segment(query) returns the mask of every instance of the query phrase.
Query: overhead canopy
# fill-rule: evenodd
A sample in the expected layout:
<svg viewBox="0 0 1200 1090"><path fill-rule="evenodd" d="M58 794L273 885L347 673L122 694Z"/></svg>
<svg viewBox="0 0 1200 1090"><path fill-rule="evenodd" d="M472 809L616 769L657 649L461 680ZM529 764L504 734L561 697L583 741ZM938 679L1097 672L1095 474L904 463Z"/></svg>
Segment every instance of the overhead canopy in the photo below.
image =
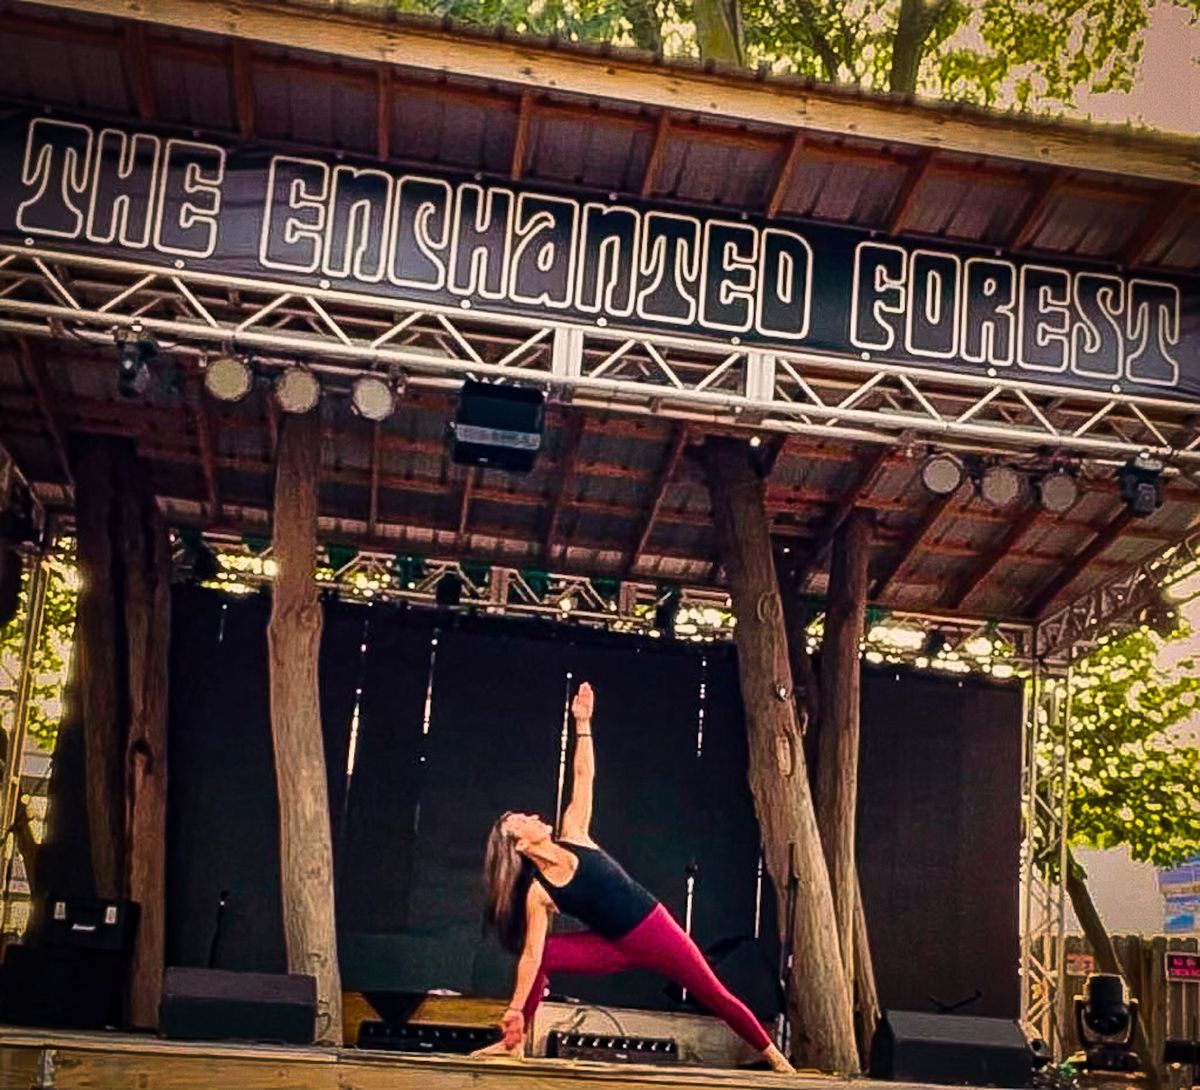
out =
<svg viewBox="0 0 1200 1090"><path fill-rule="evenodd" d="M1180 385L1157 388L925 367L879 352L801 348L752 353L738 339L590 327L567 340L571 323L476 304L468 315L385 292L274 272L243 272L129 252L16 236L2 240L0 436L47 501L70 504L63 437L72 428L132 435L154 467L156 490L177 521L260 533L268 519L276 414L266 393L229 406L203 397L196 355L238 348L279 367L302 356L341 389L363 367L403 369L409 381L395 416L375 427L351 414L345 397L329 398L322 512L326 538L390 551L473 557L509 565L703 584L719 579L706 492L686 449L712 431L756 429L763 438L773 532L810 561L810 589L820 593L830 533L856 504L877 512L873 597L904 609L1032 618L1182 538L1196 525L1198 489L1187 476L1200 461L1194 339L1162 312L1162 351L1185 360ZM699 216L794 231L856 229L877 246L992 256L1009 263L1106 274L1132 303L1138 283L1164 284L1194 308L1200 267L1200 141L1071 122L1044 121L661 61L621 50L520 40L349 8L163 0L146 22L128 20L118 0L12 5L0 17L0 90L17 109L53 107L65 117L214 141L250 162L261 148L327 162L385 162L396 177L417 172L647 208L685 206ZM443 434L462 373L500 374L507 367L555 389L544 456L527 478L450 466ZM1065 517L1044 513L1031 491L1008 511L986 506L967 485L943 500L923 492L917 472L930 444L1017 465L1029 481L1061 462L1079 473L1084 494ZM181 362L181 390L153 388L143 402L118 399L109 329L140 315ZM1171 463L1164 507L1148 520L1129 517L1113 469L1146 446Z"/></svg>

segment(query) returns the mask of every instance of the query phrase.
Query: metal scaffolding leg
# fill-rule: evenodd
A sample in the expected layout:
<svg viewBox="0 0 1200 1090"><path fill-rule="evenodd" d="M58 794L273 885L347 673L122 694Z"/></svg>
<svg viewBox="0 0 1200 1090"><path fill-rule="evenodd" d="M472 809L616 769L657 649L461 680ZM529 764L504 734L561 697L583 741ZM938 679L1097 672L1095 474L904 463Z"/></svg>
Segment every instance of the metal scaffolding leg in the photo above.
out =
<svg viewBox="0 0 1200 1090"><path fill-rule="evenodd" d="M1068 847L1068 798L1070 765L1071 671L1054 676L1036 661L1025 691L1022 793L1023 832L1021 886L1022 963L1021 1018L1030 1034L1045 1041L1059 1057L1068 1043L1059 1015L1064 975L1066 907L1065 871Z"/></svg>
<svg viewBox="0 0 1200 1090"><path fill-rule="evenodd" d="M10 889L16 840L13 827L20 795L25 743L33 694L35 658L42 634L46 594L49 581L49 560L44 553L31 556L32 566L28 576L23 643L11 729L6 738L3 796L0 805L0 827L3 831L3 887L0 891L0 931L7 930L11 897Z"/></svg>

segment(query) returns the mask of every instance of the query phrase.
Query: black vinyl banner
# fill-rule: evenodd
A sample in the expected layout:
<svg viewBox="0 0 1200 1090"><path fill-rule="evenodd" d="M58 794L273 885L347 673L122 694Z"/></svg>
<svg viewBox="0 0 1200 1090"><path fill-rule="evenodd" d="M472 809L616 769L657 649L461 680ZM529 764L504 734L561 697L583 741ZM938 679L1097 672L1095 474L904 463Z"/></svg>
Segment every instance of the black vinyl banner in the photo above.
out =
<svg viewBox="0 0 1200 1090"><path fill-rule="evenodd" d="M1200 401L1200 280L1118 272L1113 267L1011 256L995 250L890 238L857 229L771 220L632 200L613 194L587 195L386 167L375 163L233 145L218 139L125 128L13 109L0 122L0 238L18 245L75 248L120 259L436 304L779 350L816 352L1110 392Z"/></svg>

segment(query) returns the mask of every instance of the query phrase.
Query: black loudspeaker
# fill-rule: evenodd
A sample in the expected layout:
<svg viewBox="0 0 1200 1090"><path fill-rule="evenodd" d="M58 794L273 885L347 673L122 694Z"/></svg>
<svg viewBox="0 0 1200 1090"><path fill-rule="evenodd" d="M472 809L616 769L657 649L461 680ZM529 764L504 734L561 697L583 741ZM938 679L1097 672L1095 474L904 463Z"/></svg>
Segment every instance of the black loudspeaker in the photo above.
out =
<svg viewBox="0 0 1200 1090"><path fill-rule="evenodd" d="M544 394L539 390L528 387L494 384L468 380L462 386L457 413L451 428L453 461L459 464L485 466L521 473L531 470L541 447L544 415Z"/></svg>
<svg viewBox="0 0 1200 1090"><path fill-rule="evenodd" d="M124 1018L124 989L127 960L122 954L101 950L64 947L32 947L14 944L6 947L0 981L0 1019L11 1024L79 1029L102 1029L121 1026Z"/></svg>
<svg viewBox="0 0 1200 1090"><path fill-rule="evenodd" d="M297 974L272 974L189 968L167 967L160 1009L160 1030L166 1038L189 1040L235 1040L311 1044L315 1038L316 984L314 977Z"/></svg>
<svg viewBox="0 0 1200 1090"><path fill-rule="evenodd" d="M47 899L42 942L48 946L83 948L128 953L132 951L140 912L139 904L133 902L83 898L57 898L52 896Z"/></svg>
<svg viewBox="0 0 1200 1090"><path fill-rule="evenodd" d="M1016 1021L965 1015L888 1011L881 1020L872 1043L870 1069L871 1077L909 1082L1018 1088L1029 1085L1032 1079L1033 1053Z"/></svg>

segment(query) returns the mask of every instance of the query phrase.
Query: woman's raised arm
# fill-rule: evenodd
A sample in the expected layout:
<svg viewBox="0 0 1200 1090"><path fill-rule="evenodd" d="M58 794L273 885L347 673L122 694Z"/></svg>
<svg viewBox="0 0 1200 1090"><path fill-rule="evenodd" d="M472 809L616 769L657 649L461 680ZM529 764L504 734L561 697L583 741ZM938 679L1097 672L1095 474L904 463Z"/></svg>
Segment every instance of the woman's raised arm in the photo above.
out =
<svg viewBox="0 0 1200 1090"><path fill-rule="evenodd" d="M592 718L594 707L594 693L589 683L585 681L580 686L572 702L571 711L575 726L575 743L571 799L563 815L561 835L565 840L589 841L589 830L593 807L594 759L592 735Z"/></svg>

